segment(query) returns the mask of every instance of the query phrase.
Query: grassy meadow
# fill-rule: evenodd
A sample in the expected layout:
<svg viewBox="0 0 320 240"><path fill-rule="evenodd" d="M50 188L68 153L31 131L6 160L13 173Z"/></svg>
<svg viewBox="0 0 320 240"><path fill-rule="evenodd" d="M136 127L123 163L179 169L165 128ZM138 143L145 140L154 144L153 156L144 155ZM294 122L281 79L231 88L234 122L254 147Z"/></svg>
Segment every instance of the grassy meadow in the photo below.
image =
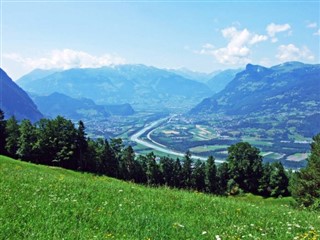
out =
<svg viewBox="0 0 320 240"><path fill-rule="evenodd" d="M0 156L0 239L139 239L143 240L152 239L297 239L320 239L320 213L298 209L293 206L294 202L292 198L274 199L264 199L260 197L249 195L238 197L218 197L201 193L176 190L165 188L150 188L105 177L71 171L59 168L36 165L23 162Z"/></svg>

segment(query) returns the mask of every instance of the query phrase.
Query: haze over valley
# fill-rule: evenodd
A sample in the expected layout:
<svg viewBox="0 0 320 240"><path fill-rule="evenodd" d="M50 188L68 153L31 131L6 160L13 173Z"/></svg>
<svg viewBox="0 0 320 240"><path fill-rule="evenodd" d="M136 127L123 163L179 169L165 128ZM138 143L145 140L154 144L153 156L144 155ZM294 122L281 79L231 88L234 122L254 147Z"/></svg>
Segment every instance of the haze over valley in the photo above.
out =
<svg viewBox="0 0 320 240"><path fill-rule="evenodd" d="M142 65L122 65L115 67L105 67L94 69L46 70L35 70L14 82L3 72L5 83L5 92L24 89L30 96L30 106L38 112L29 111L29 115L23 115L24 111L19 110L19 103L14 104L5 98L2 103L8 116L14 115L19 119L28 118L36 122L40 117L39 111L46 117L53 118L59 115L71 119L76 123L81 119L87 125L89 137L115 138L120 137L128 144L132 145L137 153L144 154L153 151L159 155L182 156L189 149L195 158L205 159L212 154L219 162L227 157L227 147L240 141L246 141L261 149L265 161L282 161L286 167L298 168L304 166L308 153L311 139L320 129L319 123L320 111L319 79L320 69L319 64L304 64L300 62L287 62L270 68L249 64L243 69L219 71L211 74L198 74L194 79L186 78L184 74ZM218 79L220 91L216 92L212 83ZM17 92L15 99L21 98L22 94Z"/></svg>
<svg viewBox="0 0 320 240"><path fill-rule="evenodd" d="M66 3L62 8L59 2L53 1L47 4L31 3L3 3L2 14L3 28L1 38L1 107L7 119L13 115L20 121L26 118L36 122L43 118L55 118L60 115L75 122L83 120L89 138L123 138L125 145L132 145L137 154L146 154L153 150L158 156L182 156L188 149L195 158L204 159L211 155L221 162L226 159L229 146L241 141L247 142L260 149L265 162L281 161L287 168L299 168L305 165L310 149L311 138L320 131L319 15L316 3L309 3L302 6L300 2L295 2L288 8L288 4L281 2L275 7L266 2L230 3L229 7L221 3L163 3L102 2L97 4L83 3ZM30 14L24 11L24 7L30 8ZM300 14L300 8L306 9Z"/></svg>

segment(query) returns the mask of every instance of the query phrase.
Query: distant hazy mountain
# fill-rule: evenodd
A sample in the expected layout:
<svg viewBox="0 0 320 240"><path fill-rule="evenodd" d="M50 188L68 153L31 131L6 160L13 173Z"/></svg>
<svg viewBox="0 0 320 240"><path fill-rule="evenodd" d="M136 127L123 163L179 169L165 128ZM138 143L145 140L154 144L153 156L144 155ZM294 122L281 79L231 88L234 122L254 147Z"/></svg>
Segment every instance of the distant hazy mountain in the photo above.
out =
<svg viewBox="0 0 320 240"><path fill-rule="evenodd" d="M232 81L238 72L243 71L240 69L230 69L219 72L207 81L207 85L211 88L212 91L216 93L219 92L225 88L228 83Z"/></svg>
<svg viewBox="0 0 320 240"><path fill-rule="evenodd" d="M279 65L270 68L266 68L261 66L248 64L245 70L237 74L235 78L225 87L225 89L209 98L205 99L190 111L194 114L207 113L223 113L237 115L255 114L259 115L285 113L303 112L307 115L316 114L320 112L320 64L315 65L305 64L298 62L290 62Z"/></svg>
<svg viewBox="0 0 320 240"><path fill-rule="evenodd" d="M6 119L14 115L18 120L28 119L34 122L39 120L43 116L39 111L36 106L26 92L23 90L0 68L0 75L1 73L0 82L0 108L4 111Z"/></svg>
<svg viewBox="0 0 320 240"><path fill-rule="evenodd" d="M59 69L51 69L47 70L43 69L36 69L34 70L20 78L19 81L19 85L23 85L25 83L29 84L33 81L43 78L44 78L52 74L63 70Z"/></svg>
<svg viewBox="0 0 320 240"><path fill-rule="evenodd" d="M134 111L130 105L126 104L107 106L96 105L92 100L84 98L80 99L76 99L60 93L54 93L48 96L37 96L33 97L34 101L37 105L43 114L49 117L55 117L59 115L75 120L78 120L86 118L105 118L111 115L130 115L134 113Z"/></svg>
<svg viewBox="0 0 320 240"><path fill-rule="evenodd" d="M94 100L95 103L103 105L108 104L120 104L129 103L136 109L177 109L175 108L185 109L192 106L201 99L212 95L212 91L205 84L190 80L168 71L142 65L120 65L120 66L96 68L97 69L72 69L53 73L42 78L34 78L31 73L16 82L29 92L35 93L38 95L48 95L55 92L59 92L75 98L88 98Z"/></svg>
<svg viewBox="0 0 320 240"><path fill-rule="evenodd" d="M112 115L116 115L125 116L134 114L135 112L131 105L127 103L123 104L121 104L105 105L103 106L105 110L111 114Z"/></svg>
<svg viewBox="0 0 320 240"><path fill-rule="evenodd" d="M213 73L207 73L192 71L186 68L181 68L177 69L170 69L169 71L181 76L188 79L195 80L199 82L205 83L212 78L221 72L220 70L212 72Z"/></svg>

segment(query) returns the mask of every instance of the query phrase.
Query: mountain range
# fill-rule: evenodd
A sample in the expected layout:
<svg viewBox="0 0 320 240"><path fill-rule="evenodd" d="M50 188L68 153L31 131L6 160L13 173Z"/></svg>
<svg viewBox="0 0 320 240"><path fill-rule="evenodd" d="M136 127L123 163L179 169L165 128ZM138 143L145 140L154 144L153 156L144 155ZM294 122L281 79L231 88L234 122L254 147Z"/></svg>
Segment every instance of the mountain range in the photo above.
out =
<svg viewBox="0 0 320 240"><path fill-rule="evenodd" d="M77 120L83 119L102 118L106 118L112 115L130 115L134 113L133 108L129 104L111 105L96 105L92 100L84 98L78 99L72 98L64 94L58 93L54 93L47 96L34 96L32 97L35 103L43 114L48 117L55 117L59 115L63 116L70 119Z"/></svg>
<svg viewBox="0 0 320 240"><path fill-rule="evenodd" d="M213 76L209 79L208 79L206 83L214 93L217 93L223 90L227 85L227 84L233 80L237 73L243 71L240 69L228 69L219 72Z"/></svg>
<svg viewBox="0 0 320 240"><path fill-rule="evenodd" d="M245 70L237 74L233 80L225 87L225 89L209 98L204 99L201 103L191 110L192 113L223 113L239 115L243 115L253 113L260 113L265 114L266 111L273 114L291 111L298 109L305 110L307 106L312 111L320 110L320 96L319 92L320 88L320 65L305 64L298 62L288 62L283 64L268 68L257 65L248 64Z"/></svg>
<svg viewBox="0 0 320 240"><path fill-rule="evenodd" d="M283 64L278 65L268 68L257 65L248 64L245 70L237 74L233 80L220 92L209 98L204 99L189 112L191 115L212 114L223 114L231 116L242 116L239 121L252 117L256 119L259 117L269 117L277 120L282 128L289 129L292 127L308 133L307 135L314 134L320 131L320 64L306 64L298 62L288 62Z"/></svg>
<svg viewBox="0 0 320 240"><path fill-rule="evenodd" d="M110 67L79 69L72 69L50 73L43 71L39 75L39 70L31 72L18 80L17 83L27 91L39 95L49 95L55 92L58 92L74 98L86 98L91 99L98 105L130 103L135 109L139 109L175 110L180 109L184 110L196 104L199 100L209 96L213 93L208 86L203 83L188 79L169 71L143 65L119 65Z"/></svg>
<svg viewBox="0 0 320 240"><path fill-rule="evenodd" d="M30 121L35 122L42 118L43 116L37 108L37 107L25 91L22 89L0 68L0 75L1 73L0 81L0 106L1 110L5 112L5 117L8 118L14 115L18 120L27 119L32 120Z"/></svg>

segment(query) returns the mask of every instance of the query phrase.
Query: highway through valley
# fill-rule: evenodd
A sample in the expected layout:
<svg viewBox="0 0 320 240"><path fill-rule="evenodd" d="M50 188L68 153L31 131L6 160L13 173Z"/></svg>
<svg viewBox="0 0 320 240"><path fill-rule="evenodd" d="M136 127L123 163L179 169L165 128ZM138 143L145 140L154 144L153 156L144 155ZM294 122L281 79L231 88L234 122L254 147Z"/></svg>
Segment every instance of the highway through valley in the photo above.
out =
<svg viewBox="0 0 320 240"><path fill-rule="evenodd" d="M142 129L137 132L130 137L130 140L135 142L144 146L160 152L177 156L182 157L186 154L185 153L173 150L162 144L158 143L151 138L151 133L156 130L156 128L169 121L172 117L173 116L169 117L166 117L150 123L148 124ZM147 137L149 141L144 140L140 138L141 136L142 135L153 128L153 130L148 133ZM201 156L193 155L192 156L193 159L199 159L204 161L208 159L206 158ZM215 159L215 162L221 163L225 161Z"/></svg>

